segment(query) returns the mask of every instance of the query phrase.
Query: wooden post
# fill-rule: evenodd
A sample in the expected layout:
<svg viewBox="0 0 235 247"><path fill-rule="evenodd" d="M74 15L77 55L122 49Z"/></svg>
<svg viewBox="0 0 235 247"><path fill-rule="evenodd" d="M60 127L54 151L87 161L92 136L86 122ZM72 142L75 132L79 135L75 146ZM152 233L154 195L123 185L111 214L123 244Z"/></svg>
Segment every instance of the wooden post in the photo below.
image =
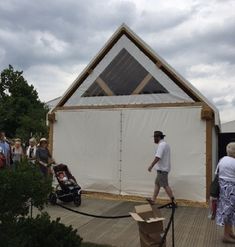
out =
<svg viewBox="0 0 235 247"><path fill-rule="evenodd" d="M209 106L205 105L202 107L201 114L201 118L206 121L206 198L208 201L210 194L210 187L212 179L212 131L214 120L214 113L212 109Z"/></svg>
<svg viewBox="0 0 235 247"><path fill-rule="evenodd" d="M212 132L213 120L206 120L206 199L208 200L210 196L210 187L212 179Z"/></svg>
<svg viewBox="0 0 235 247"><path fill-rule="evenodd" d="M52 153L53 155L53 128L54 122L49 122L49 150L52 156L53 157Z"/></svg>

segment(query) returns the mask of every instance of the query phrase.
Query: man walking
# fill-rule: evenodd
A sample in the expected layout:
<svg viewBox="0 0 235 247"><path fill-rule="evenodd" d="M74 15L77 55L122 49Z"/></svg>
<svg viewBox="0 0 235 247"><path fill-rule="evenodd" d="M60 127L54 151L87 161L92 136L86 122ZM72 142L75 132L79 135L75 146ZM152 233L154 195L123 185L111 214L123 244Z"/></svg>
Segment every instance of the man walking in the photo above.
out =
<svg viewBox="0 0 235 247"><path fill-rule="evenodd" d="M167 194L171 200L171 201L175 203L173 193L169 185L168 184L168 172L169 174L171 168L170 153L170 147L164 140L165 135L160 131L154 131L154 142L159 145L158 146L156 150L155 157L151 164L148 168L148 171L151 172L153 167L155 168L157 172L157 176L155 181L155 185L154 192L152 198L147 198L147 200L150 204L154 204L157 197L159 193L161 187L163 187Z"/></svg>

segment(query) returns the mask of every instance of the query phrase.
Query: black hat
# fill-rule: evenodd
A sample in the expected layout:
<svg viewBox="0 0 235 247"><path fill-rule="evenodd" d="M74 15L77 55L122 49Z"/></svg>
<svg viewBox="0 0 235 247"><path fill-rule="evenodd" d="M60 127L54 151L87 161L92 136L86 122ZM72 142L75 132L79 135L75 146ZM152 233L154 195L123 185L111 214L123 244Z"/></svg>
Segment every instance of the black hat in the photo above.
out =
<svg viewBox="0 0 235 247"><path fill-rule="evenodd" d="M162 133L164 132L158 131L154 131L154 136L157 136L163 138L166 136Z"/></svg>

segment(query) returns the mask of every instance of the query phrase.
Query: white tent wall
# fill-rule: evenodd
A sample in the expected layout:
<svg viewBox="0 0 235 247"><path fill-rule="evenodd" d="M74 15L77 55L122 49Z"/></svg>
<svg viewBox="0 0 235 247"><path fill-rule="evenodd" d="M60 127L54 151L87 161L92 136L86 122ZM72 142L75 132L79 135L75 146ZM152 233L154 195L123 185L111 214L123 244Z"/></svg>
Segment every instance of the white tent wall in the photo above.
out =
<svg viewBox="0 0 235 247"><path fill-rule="evenodd" d="M139 109L113 109L107 110L103 109L89 110L58 110L56 113L56 121L53 128L53 155L58 163L59 162L67 164L83 189L93 191L107 192L117 194L146 196L152 194L154 185L155 171L148 173L147 168L154 157L155 147L152 136L154 130L162 130L166 135L166 141L170 144L172 153L172 169L169 177L170 183L177 198L201 202L205 202L206 198L206 122L201 119L201 106L189 107L184 107L165 107L150 109L145 108ZM165 193L161 192L160 197L166 197Z"/></svg>
<svg viewBox="0 0 235 247"><path fill-rule="evenodd" d="M171 185L177 198L198 201L205 201L206 189L206 169L205 165L206 161L205 148L206 124L200 118L201 108L197 107L189 108L185 107L173 108L142 109L138 110L125 110L123 123L123 135L122 180L121 186L123 194L149 195L153 192L155 173L153 169L151 176L148 172L147 169L154 157L155 151L155 146L153 142L153 130L162 130L166 135L165 139L171 145L172 161L172 169L169 178ZM161 192L160 197L166 197L166 194Z"/></svg>
<svg viewBox="0 0 235 247"><path fill-rule="evenodd" d="M58 121L54 125L53 150L54 150L53 155L57 162L67 164L83 189L95 191L105 191L111 193L119 193L120 188L119 181L119 165L120 135L119 127L120 125L120 113L116 111L70 111L60 111L56 113Z"/></svg>

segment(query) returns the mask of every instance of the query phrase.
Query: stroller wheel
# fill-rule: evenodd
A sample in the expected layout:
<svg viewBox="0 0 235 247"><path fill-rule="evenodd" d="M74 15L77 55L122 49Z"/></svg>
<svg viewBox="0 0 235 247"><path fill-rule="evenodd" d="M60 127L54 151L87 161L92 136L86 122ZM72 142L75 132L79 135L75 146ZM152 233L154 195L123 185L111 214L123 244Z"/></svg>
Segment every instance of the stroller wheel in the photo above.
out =
<svg viewBox="0 0 235 247"><path fill-rule="evenodd" d="M51 193L49 196L49 202L53 205L55 205L57 201L57 197L55 193Z"/></svg>
<svg viewBox="0 0 235 247"><path fill-rule="evenodd" d="M75 195L74 198L74 203L76 207L77 205L77 207L81 205L81 195Z"/></svg>

